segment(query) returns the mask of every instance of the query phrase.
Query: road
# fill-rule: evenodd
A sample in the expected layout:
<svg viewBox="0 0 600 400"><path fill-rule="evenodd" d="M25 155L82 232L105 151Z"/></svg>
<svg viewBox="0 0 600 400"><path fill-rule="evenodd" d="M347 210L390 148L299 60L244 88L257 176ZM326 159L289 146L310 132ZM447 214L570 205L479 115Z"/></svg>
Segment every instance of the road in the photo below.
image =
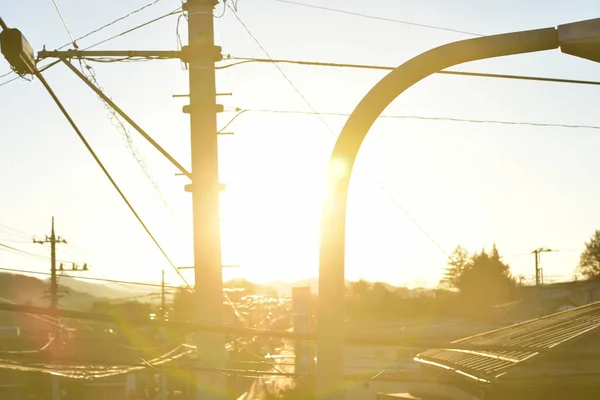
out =
<svg viewBox="0 0 600 400"><path fill-rule="evenodd" d="M293 386L294 382L293 377L281 376L277 376L277 374L294 374L294 349L291 341L286 341L283 348L275 350L277 354L265 356L267 361L274 361L275 363L268 374L258 377L254 382L247 393L240 397L238 400L260 400L264 399L269 395L276 395L280 393L284 390Z"/></svg>

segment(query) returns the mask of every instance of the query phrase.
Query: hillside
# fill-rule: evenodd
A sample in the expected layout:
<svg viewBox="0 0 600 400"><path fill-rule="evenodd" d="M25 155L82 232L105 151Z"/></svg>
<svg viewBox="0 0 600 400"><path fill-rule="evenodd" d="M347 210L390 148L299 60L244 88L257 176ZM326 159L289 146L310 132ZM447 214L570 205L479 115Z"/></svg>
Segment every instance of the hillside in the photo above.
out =
<svg viewBox="0 0 600 400"><path fill-rule="evenodd" d="M39 306L47 306L49 302L48 292L49 286L48 282L36 278L23 275L17 275L6 273L0 273L0 301L5 302L13 302L19 304L29 304ZM59 303L66 308L83 310L89 308L97 298L86 291L80 291L74 290L64 284L61 277L59 281L59 287L67 292L61 294L62 297L59 299Z"/></svg>
<svg viewBox="0 0 600 400"><path fill-rule="evenodd" d="M59 283L75 291L86 293L95 297L101 298L112 299L112 300L132 297L137 295L141 295L157 291L158 289L151 287L112 284L94 283L87 282L70 277L61 277Z"/></svg>

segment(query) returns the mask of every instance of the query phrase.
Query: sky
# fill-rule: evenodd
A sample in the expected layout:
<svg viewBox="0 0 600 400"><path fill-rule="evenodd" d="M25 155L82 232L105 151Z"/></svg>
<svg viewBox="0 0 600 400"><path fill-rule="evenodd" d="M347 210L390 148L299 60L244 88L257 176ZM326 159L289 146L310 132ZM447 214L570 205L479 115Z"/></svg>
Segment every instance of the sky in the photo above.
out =
<svg viewBox="0 0 600 400"><path fill-rule="evenodd" d="M434 75L408 89L384 114L435 119L380 119L370 131L358 157L348 200L346 278L384 281L394 285L435 286L441 277L449 254L458 244L473 252L496 245L514 274L531 279L534 273L533 248L546 247L560 251L541 255L545 281L570 280L585 242L600 225L598 181L600 130L449 121L438 118L600 126L595 86ZM253 281L294 280L317 276L320 210L328 158L347 117L266 112L285 111L349 114L368 91L386 74L382 71L280 65L293 86L273 64L248 64L217 71L217 91L234 93L218 99L227 109L252 109L230 124L236 135L220 137L220 175L228 190L221 197L223 264L240 266L223 272L225 279L244 277ZM1 85L15 76L0 78L0 242L44 257L50 250L30 241L49 233L51 216L55 216L57 232L69 242L59 247L58 258L91 265L87 276L127 280L158 281L163 268L170 283L181 282L98 168L40 83L21 80ZM322 1L300 0L298 2L466 32L461 33L311 8L275 0L237 1L237 14L272 58L396 66L434 47L469 37L555 26L600 15L598 1L508 1L500 2L424 0ZM44 74L112 174L177 266L192 266L191 198L183 189L188 182L132 129L130 134L138 156L133 155L123 134L97 97L64 66L58 64ZM104 92L187 168L190 164L189 118L180 111L187 99L172 96L187 93L188 75L178 60L126 63L91 63ZM555 51L500 58L456 66L454 70L592 80L600 80L600 65ZM57 48L71 41L51 0L37 0L34 7L18 2L2 2L0 15L9 26L19 28L36 50ZM77 38L142 6L149 0L56 1L72 34ZM186 43L186 20L175 15L104 44L94 49L177 49L176 27ZM267 57L229 9L215 22L215 39L225 55L240 57ZM78 43L86 47L180 7L180 0L161 0ZM0 267L47 272L48 259L0 251ZM221 127L235 115L229 111L218 116ZM5 60L0 60L0 75L11 70ZM191 270L184 276L193 283ZM137 159L144 163L149 179ZM214 13L221 16L221 3Z"/></svg>

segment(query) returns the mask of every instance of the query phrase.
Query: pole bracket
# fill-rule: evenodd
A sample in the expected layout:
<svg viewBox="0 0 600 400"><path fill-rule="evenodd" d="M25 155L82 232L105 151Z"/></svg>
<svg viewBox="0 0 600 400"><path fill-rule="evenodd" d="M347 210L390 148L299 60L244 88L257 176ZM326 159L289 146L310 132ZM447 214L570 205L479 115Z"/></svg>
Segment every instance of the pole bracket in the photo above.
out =
<svg viewBox="0 0 600 400"><path fill-rule="evenodd" d="M223 60L222 47L213 45L207 45L202 44L198 45L186 45L182 47L180 54L180 58L184 63L188 63L196 61L211 61L218 62Z"/></svg>
<svg viewBox="0 0 600 400"><path fill-rule="evenodd" d="M190 105L186 105L182 107L182 112L186 114L190 114L194 109L197 109L209 107L212 105L207 105L206 107L201 105L196 105L193 107ZM214 112L216 113L220 113L224 112L224 106L221 104L215 104L214 107Z"/></svg>

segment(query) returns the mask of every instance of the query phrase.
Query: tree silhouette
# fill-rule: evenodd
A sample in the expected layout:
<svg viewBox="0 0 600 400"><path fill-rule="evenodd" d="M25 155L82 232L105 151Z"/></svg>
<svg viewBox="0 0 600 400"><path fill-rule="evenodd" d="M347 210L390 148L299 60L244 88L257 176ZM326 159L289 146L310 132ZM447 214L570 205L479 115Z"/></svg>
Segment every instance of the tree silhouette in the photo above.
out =
<svg viewBox="0 0 600 400"><path fill-rule="evenodd" d="M357 301L361 301L365 299L372 284L363 279L361 279L355 282L351 282L349 285L350 296Z"/></svg>
<svg viewBox="0 0 600 400"><path fill-rule="evenodd" d="M510 266L504 263L495 244L489 254L484 250L467 258L468 253L459 246L454 253L455 257L450 258L445 280L449 284L459 290L464 305L472 309L490 306L510 300L514 295L516 283L510 272Z"/></svg>
<svg viewBox="0 0 600 400"><path fill-rule="evenodd" d="M469 262L469 254L467 250L462 247L463 246L458 245L449 256L448 267L445 272L444 278L442 279L441 284L451 287L456 287L457 282Z"/></svg>
<svg viewBox="0 0 600 400"><path fill-rule="evenodd" d="M596 230L588 242L585 243L585 248L580 257L580 262L577 268L577 272L584 276L587 279L595 279L600 277L600 230Z"/></svg>

